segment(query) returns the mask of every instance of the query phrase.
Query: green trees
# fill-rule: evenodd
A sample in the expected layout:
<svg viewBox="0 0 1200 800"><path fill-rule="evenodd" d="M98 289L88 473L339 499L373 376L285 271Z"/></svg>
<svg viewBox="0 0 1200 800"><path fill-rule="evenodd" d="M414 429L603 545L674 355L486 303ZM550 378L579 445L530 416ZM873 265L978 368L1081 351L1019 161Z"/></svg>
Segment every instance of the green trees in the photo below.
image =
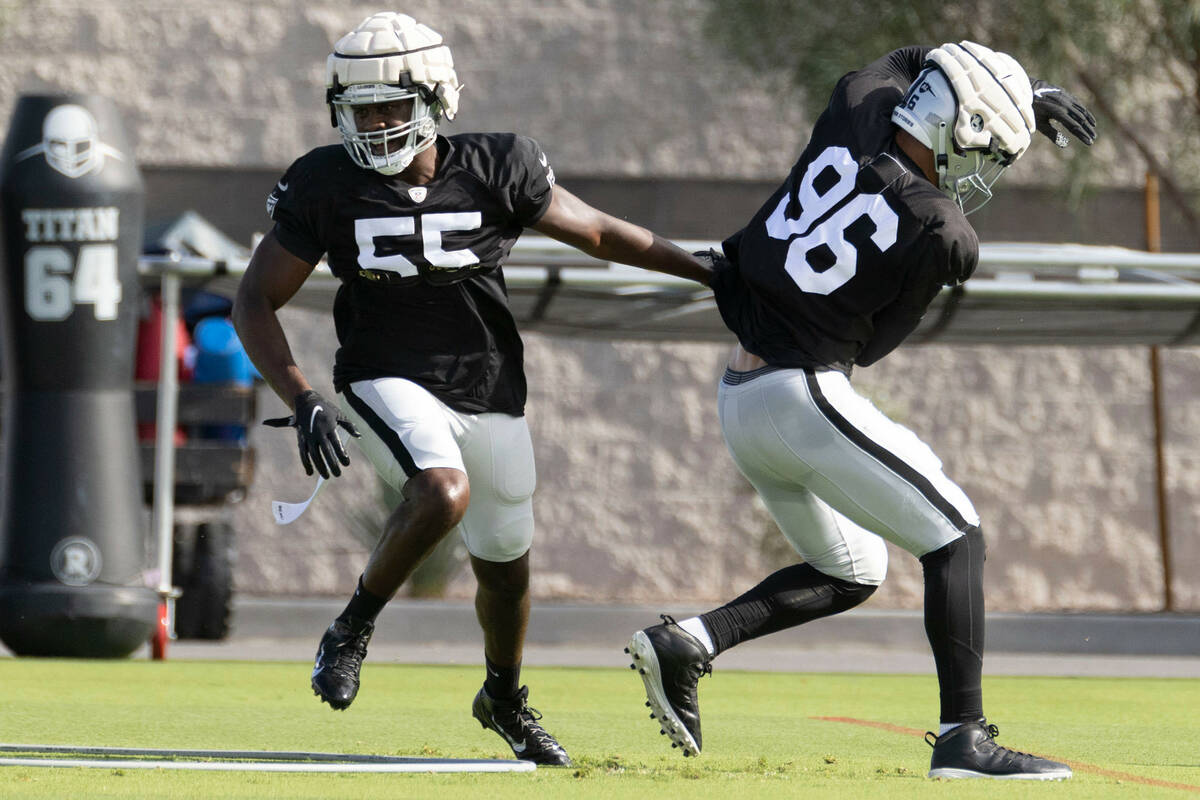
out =
<svg viewBox="0 0 1200 800"><path fill-rule="evenodd" d="M1186 191L1200 187L1200 182L1200 109L1200 0L1012 0L1008 2L909 0L903 3L880 3L863 0L703 0L707 7L704 34L738 61L770 80L778 80L802 91L803 101L815 119L835 81L845 72L901 45L971 39L1015 55L1033 77L1042 77L1075 93L1100 119L1102 141L1095 154L1074 146L1069 155L1077 167L1098 158L1106 169L1092 170L1089 179L1130 183L1144 171L1157 174L1167 200L1180 209L1200 247L1200 216Z"/></svg>

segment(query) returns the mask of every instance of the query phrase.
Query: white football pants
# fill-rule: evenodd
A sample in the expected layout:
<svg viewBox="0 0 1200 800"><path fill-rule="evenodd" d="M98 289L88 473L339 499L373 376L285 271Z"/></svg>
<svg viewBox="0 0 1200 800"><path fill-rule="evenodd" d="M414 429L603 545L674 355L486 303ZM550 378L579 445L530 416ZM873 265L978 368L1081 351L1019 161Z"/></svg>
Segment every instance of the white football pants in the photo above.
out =
<svg viewBox="0 0 1200 800"><path fill-rule="evenodd" d="M536 484L533 447L525 418L499 413L466 414L451 409L418 384L399 378L383 378L353 382L339 397L344 413L358 428L363 438L355 440L383 479L400 491L410 478L426 468L447 467L465 472L470 484L470 503L458 528L469 553L488 562L514 561L530 549L534 528L532 497Z"/></svg>
<svg viewBox="0 0 1200 800"><path fill-rule="evenodd" d="M802 558L824 574L861 584L878 585L886 576L887 552L881 537L919 557L961 537L965 529L979 524L979 517L965 493L944 475L939 459L913 432L889 419L852 388L847 377L838 372L767 368L743 373L728 371L718 390L719 417L725 440L739 469L759 493L779 527Z"/></svg>

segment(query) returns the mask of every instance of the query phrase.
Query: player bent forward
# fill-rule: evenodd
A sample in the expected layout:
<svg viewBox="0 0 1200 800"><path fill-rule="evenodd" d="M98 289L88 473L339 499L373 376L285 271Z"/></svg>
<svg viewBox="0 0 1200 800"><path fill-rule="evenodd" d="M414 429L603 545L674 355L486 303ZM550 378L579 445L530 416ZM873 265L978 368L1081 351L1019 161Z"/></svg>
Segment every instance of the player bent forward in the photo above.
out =
<svg viewBox="0 0 1200 800"><path fill-rule="evenodd" d="M238 332L255 364L282 400L291 406L305 472L336 476L350 463L337 429L350 431L383 479L402 492L403 500L390 516L349 603L320 640L311 686L334 709L347 709L357 695L361 667L378 613L424 558L452 530L459 530L477 579L476 611L484 636L486 678L472 705L474 718L506 739L517 757L552 766L570 764L568 754L542 726L519 679L529 608L529 552L533 534L534 461L524 410L526 393L521 340L508 304L501 266L526 226L601 258L708 282L712 271L689 254L641 228L597 211L556 185L547 158L532 139L503 133L439 136L438 124L457 112L460 87L449 50L435 32L402 13L378 13L338 41L327 62L327 100L344 145L316 148L292 164L266 201L275 226L257 247L240 286L234 312ZM323 255L340 283L333 310L339 346L332 376L342 410L314 391L293 358L276 313L299 289Z"/></svg>
<svg viewBox="0 0 1200 800"><path fill-rule="evenodd" d="M939 460L912 432L893 422L852 389L848 379L852 366L876 363L913 331L940 288L965 282L977 265L979 241L964 215L988 200L992 183L1028 148L1035 127L1064 147L1067 138L1050 124L1057 121L1089 146L1095 138L1095 120L1076 100L1056 87L1029 78L1014 58L970 42L900 49L841 79L792 173L744 229L725 241L712 286L724 320L739 340L719 389L719 418L728 449L804 562L780 570L723 607L678 623L671 619L634 634L628 648L662 728L687 756L702 748L696 685L716 655L744 641L853 608L867 599L886 576L885 538L921 559L925 582L925 625L937 667L941 704L939 733L926 735L933 747L930 777L1061 779L1072 775L1067 765L1001 747L983 713L981 686L984 621L983 581L984 543L978 515L963 491L943 474Z"/></svg>

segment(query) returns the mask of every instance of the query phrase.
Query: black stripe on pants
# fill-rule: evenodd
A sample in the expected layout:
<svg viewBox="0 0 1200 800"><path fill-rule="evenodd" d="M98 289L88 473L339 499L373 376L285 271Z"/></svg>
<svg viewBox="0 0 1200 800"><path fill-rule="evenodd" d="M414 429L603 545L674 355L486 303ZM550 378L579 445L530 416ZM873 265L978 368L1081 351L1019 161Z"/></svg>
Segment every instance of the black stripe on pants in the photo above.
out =
<svg viewBox="0 0 1200 800"><path fill-rule="evenodd" d="M368 425L371 429L384 443L399 463L408 478L412 478L420 472L411 455L405 447L396 431L386 424L383 419L371 409L369 405L354 393L351 387L347 387L344 393L348 403Z"/></svg>
<svg viewBox="0 0 1200 800"><path fill-rule="evenodd" d="M915 488L959 530L966 530L969 525L958 509L937 490L930 480L894 453L873 440L857 428L834 407L822 392L814 372L810 370L805 370L807 386L820 412L848 439Z"/></svg>

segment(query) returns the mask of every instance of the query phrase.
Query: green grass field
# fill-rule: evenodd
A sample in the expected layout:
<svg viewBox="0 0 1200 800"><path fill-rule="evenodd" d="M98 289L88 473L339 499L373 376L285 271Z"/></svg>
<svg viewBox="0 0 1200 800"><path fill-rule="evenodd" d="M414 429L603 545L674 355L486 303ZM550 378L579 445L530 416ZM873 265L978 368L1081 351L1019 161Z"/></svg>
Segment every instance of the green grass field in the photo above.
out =
<svg viewBox="0 0 1200 800"><path fill-rule="evenodd" d="M984 682L987 707L1005 745L1069 761L1077 770L1074 780L1058 783L927 780L929 749L917 734L936 723L936 684L933 677L770 673L718 671L700 683L705 752L686 761L659 735L643 704L640 681L628 670L526 668L533 706L575 759L576 767L509 774L300 774L15 767L0 767L0 797L41 798L515 798L546 797L813 798L1183 797L1200 793L1200 680L991 678ZM94 661L0 659L0 742L163 748L327 751L464 758L507 758L510 754L501 739L472 720L469 706L481 680L479 668L367 664L361 693L351 710L335 714L308 690L309 663Z"/></svg>

